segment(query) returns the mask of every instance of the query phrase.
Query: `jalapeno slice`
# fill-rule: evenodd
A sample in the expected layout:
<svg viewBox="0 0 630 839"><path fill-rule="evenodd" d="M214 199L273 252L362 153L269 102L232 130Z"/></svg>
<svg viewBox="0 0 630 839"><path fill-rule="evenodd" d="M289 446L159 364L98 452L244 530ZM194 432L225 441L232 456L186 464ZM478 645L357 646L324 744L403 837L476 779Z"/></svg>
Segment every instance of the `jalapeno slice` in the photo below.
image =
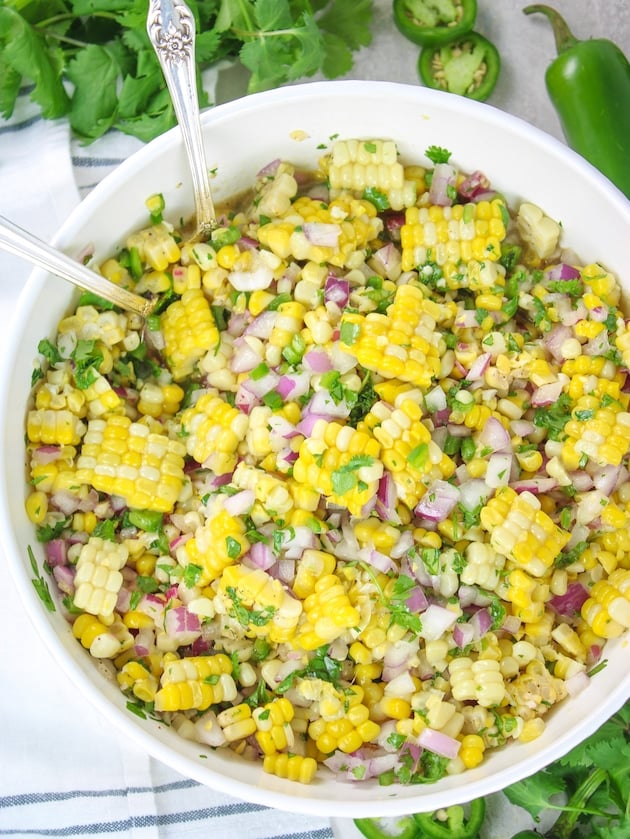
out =
<svg viewBox="0 0 630 839"><path fill-rule="evenodd" d="M393 0L393 14L395 25L404 36L413 42L422 46L440 46L472 30L477 16L477 0Z"/></svg>
<svg viewBox="0 0 630 839"><path fill-rule="evenodd" d="M500 56L497 49L488 39L476 32L471 32L440 47L426 47L422 49L418 62L418 71L421 79L426 86L439 90L443 90L481 101L487 99L497 83L501 65Z"/></svg>
<svg viewBox="0 0 630 839"><path fill-rule="evenodd" d="M386 818L371 818L355 819L355 824L359 831L368 839L416 839L418 832L418 827L413 816L398 816Z"/></svg>
<svg viewBox="0 0 630 839"><path fill-rule="evenodd" d="M431 839L477 839L481 827L485 817L485 799L474 799L468 807L469 813L467 819L465 815L465 808L459 805L454 805L445 809L446 819L438 820L433 813L415 814L414 818L421 829L421 836Z"/></svg>

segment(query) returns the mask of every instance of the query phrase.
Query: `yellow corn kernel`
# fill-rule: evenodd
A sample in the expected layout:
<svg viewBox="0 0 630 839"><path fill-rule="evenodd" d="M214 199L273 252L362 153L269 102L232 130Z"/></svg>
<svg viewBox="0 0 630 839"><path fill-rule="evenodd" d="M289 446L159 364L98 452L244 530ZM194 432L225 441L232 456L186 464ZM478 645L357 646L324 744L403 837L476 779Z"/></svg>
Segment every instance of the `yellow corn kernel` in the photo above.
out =
<svg viewBox="0 0 630 839"><path fill-rule="evenodd" d="M485 744L483 738L475 734L472 734L462 737L461 745L458 756L462 761L467 769L474 768L480 764L483 760L485 749Z"/></svg>
<svg viewBox="0 0 630 839"><path fill-rule="evenodd" d="M31 522L37 525L42 524L48 511L48 497L43 491L39 490L29 494L26 500L25 506L28 517Z"/></svg>
<svg viewBox="0 0 630 839"><path fill-rule="evenodd" d="M541 736L545 728L545 723L543 719L537 716L536 718L528 720L524 723L523 728L518 738L519 742L531 742Z"/></svg>

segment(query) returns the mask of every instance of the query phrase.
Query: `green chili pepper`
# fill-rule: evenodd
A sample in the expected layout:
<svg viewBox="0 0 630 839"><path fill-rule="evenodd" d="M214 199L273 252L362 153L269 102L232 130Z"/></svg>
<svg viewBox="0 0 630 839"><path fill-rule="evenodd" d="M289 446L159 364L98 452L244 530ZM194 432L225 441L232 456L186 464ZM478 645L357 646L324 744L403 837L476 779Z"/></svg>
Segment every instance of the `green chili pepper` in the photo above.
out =
<svg viewBox="0 0 630 839"><path fill-rule="evenodd" d="M413 817L421 830L421 836L430 839L476 839L485 817L485 800L481 798L472 801L469 806L469 815L466 819L464 807L456 804L445 809L446 820L437 820L434 813L417 814Z"/></svg>
<svg viewBox="0 0 630 839"><path fill-rule="evenodd" d="M418 835L418 827L413 816L399 816L388 818L370 818L356 819L354 823L360 832L368 839L417 839Z"/></svg>
<svg viewBox="0 0 630 839"><path fill-rule="evenodd" d="M499 54L495 46L486 37L474 32L469 33L440 47L426 47L422 49L418 63L418 72L425 85L434 89L443 90L481 101L486 100L495 87L499 75L501 63Z"/></svg>
<svg viewBox="0 0 630 839"><path fill-rule="evenodd" d="M512 839L541 839L541 834L538 833L532 830L526 830L518 833L513 836Z"/></svg>
<svg viewBox="0 0 630 839"><path fill-rule="evenodd" d="M404 36L413 42L422 46L435 46L442 45L472 30L477 14L477 0L393 0L393 14L395 25Z"/></svg>
<svg viewBox="0 0 630 839"><path fill-rule="evenodd" d="M545 5L532 5L522 9L526 14L539 13L545 14L552 24L558 55L547 68L545 79L548 93L558 115L567 143L611 180L626 196L630 198L630 63L622 51L611 41L604 39L579 40L573 36L564 19L553 9Z"/></svg>

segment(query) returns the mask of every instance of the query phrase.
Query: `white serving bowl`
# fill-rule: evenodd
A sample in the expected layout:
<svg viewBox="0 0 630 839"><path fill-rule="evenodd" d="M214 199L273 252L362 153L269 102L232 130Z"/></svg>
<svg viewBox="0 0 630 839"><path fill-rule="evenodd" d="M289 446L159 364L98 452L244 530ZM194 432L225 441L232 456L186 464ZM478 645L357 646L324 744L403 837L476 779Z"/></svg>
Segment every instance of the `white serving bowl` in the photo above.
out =
<svg viewBox="0 0 630 839"><path fill-rule="evenodd" d="M148 752L181 773L225 793L285 810L340 817L361 817L426 811L489 794L544 767L594 731L630 697L630 674L627 636L608 643L604 654L608 664L580 694L549 714L545 733L533 743L515 743L489 754L480 767L426 786L379 787L376 781L352 784L335 780L326 770L311 786L287 782L264 773L259 764L247 763L226 750L199 756L208 749L184 740L166 726L131 714L118 687L107 680L74 638L61 610L47 612L35 591L26 547L31 545L39 563L44 557L25 512L24 422L33 364L39 339L54 336L57 323L76 298L70 285L37 269L22 294L3 361L0 461L0 503L4 549L25 607L54 657L86 698L110 722ZM586 261L600 261L615 273L626 291L630 290L630 203L610 182L564 145L522 121L489 106L418 87L378 82L333 82L301 85L250 96L205 112L203 122L209 167L218 170L214 186L216 200L228 198L252 183L257 170L278 156L302 165L314 165L333 135L348 138L389 138L396 141L404 161L421 161L428 145L446 147L461 170L481 169L510 200L524 198L538 204L564 225L563 242ZM127 234L146 223L145 197L159 191L165 195L167 218L175 223L192 213L190 179L178 129L156 139L126 161L82 202L55 237L56 244L73 256L91 244L97 262L123 244Z"/></svg>

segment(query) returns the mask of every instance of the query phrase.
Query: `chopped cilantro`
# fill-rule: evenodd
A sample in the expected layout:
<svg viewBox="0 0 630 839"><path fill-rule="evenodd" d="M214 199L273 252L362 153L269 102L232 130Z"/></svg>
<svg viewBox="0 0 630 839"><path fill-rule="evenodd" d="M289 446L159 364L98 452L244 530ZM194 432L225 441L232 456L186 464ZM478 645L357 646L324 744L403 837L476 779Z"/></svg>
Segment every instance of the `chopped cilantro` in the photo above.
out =
<svg viewBox="0 0 630 839"><path fill-rule="evenodd" d="M451 152L444 148L436 145L431 145L425 150L425 155L433 164L448 163L452 154Z"/></svg>
<svg viewBox="0 0 630 839"><path fill-rule="evenodd" d="M357 473L361 468L371 466L374 462L374 457L367 455L353 455L348 462L332 472L331 476L333 492L338 495L342 495L354 489L357 485L359 479Z"/></svg>

